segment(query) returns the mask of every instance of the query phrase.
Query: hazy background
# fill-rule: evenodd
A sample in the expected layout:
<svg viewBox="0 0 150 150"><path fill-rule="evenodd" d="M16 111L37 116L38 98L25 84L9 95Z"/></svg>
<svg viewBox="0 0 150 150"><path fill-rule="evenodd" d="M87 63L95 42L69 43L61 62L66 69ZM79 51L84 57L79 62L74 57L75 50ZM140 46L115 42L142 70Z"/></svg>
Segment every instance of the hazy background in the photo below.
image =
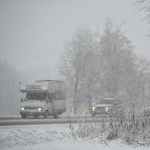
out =
<svg viewBox="0 0 150 150"><path fill-rule="evenodd" d="M58 79L58 70L57 66L60 60L59 54L64 52L64 42L72 41L74 34L78 28L84 25L88 25L91 31L97 31L97 33L103 34L104 28L104 22L107 17L113 20L113 24L120 25L123 21L124 23L120 31L124 31L126 36L132 43L135 47L135 53L144 55L148 59L150 59L150 55L149 51L150 45L150 38L146 37L150 33L150 29L147 23L143 19L146 14L142 11L138 12L137 5L133 5L137 0L70 0L7 0L0 0L0 116L13 115L18 115L20 110L20 98L23 97L19 89L19 83L22 81L31 81L46 79ZM150 98L149 92L150 84L149 74L148 77L143 76L139 86L136 83L132 89L135 93L137 91L137 87L146 87L146 100ZM126 82L125 84L123 79L120 85L128 86ZM144 100L139 95L137 100ZM92 95L90 101L91 103L93 94L95 96L94 90ZM83 94L86 102L88 98ZM139 68L142 66L143 64L139 63ZM107 68L103 68L107 73ZM100 90L105 88L98 87ZM137 73L141 69L137 69ZM138 73L134 75L138 77ZM132 73L130 77L134 77ZM128 71L127 74L126 78L128 78ZM131 91L129 95L134 92ZM69 89L67 93L70 93Z"/></svg>
<svg viewBox="0 0 150 150"><path fill-rule="evenodd" d="M138 5L134 5L135 0L112 0L114 1L108 0L58 0L34 0L30 1L28 0L24 1L16 0L0 0L0 62L7 62L12 65L19 70L28 70L28 72L34 69L38 70L42 67L47 72L48 76L43 76L43 78L47 77L55 79L57 78L57 64L59 61L59 53L63 51L64 47L63 46L64 41L68 41L72 39L73 33L77 28L83 24L88 24L92 30L99 30L101 33L103 30L103 20L107 17L112 18L117 25L124 21L123 29L126 33L125 34L135 47L135 51L139 54L145 55L150 60L150 52L149 54L150 43L149 38L145 36L149 34L149 27L146 23L146 20L142 20L145 14L136 10L137 6Z"/></svg>

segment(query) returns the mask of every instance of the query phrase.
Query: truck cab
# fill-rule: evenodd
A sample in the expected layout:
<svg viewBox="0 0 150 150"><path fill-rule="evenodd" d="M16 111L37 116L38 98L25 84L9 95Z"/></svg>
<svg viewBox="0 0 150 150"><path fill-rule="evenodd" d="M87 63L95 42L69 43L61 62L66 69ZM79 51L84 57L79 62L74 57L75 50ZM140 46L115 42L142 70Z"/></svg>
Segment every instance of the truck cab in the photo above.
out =
<svg viewBox="0 0 150 150"><path fill-rule="evenodd" d="M93 104L92 111L92 115L93 117L97 115L108 114L113 112L111 111L113 111L117 110L121 108L121 102L118 100L114 98L103 98L99 101L94 105Z"/></svg>
<svg viewBox="0 0 150 150"><path fill-rule="evenodd" d="M21 102L20 113L22 118L24 118L27 116L32 116L35 118L37 118L39 116L43 116L44 118L48 118L48 116L54 116L54 118L58 118L58 115L62 114L66 109L66 88L65 83L61 81L51 80L39 80L41 81L31 82L21 82L20 85L20 90L21 92L26 94L25 98L23 100L21 97Z"/></svg>

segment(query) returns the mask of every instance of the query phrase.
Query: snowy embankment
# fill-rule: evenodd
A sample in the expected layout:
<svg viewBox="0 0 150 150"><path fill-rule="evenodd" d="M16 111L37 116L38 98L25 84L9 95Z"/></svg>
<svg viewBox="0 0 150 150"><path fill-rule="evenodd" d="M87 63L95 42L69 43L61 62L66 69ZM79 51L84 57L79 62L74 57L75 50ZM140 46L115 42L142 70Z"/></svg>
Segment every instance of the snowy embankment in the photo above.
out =
<svg viewBox="0 0 150 150"><path fill-rule="evenodd" d="M19 149L26 150L39 150L43 149L44 150L85 150L97 150L101 149L106 150L134 150L132 149L141 150L146 150L150 149L150 147L146 146L134 145L128 145L120 139L116 140L106 140L105 135L101 136L101 138L97 137L84 138L79 136L75 135L79 129L79 125L75 124L70 126L71 125L56 125L52 124L54 125L39 125L33 126L35 125L25 126L4 126L0 127L0 150L21 150Z"/></svg>

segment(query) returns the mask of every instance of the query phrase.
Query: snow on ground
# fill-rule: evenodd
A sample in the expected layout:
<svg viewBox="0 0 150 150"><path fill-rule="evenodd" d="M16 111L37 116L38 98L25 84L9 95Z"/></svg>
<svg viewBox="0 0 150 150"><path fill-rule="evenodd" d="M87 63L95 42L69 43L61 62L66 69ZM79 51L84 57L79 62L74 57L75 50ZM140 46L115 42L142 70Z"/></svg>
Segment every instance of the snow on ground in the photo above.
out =
<svg viewBox="0 0 150 150"><path fill-rule="evenodd" d="M134 146L128 145L122 142L121 140L103 141L97 138L91 139L84 139L78 138L74 139L70 133L69 125L65 124L64 126L63 124L59 125L52 124L50 125L37 125L17 126L1 126L0 129L0 150L52 150L101 150L99 149L106 150L149 150L150 148L150 147L146 146ZM76 125L72 125L76 128L78 127L77 123Z"/></svg>

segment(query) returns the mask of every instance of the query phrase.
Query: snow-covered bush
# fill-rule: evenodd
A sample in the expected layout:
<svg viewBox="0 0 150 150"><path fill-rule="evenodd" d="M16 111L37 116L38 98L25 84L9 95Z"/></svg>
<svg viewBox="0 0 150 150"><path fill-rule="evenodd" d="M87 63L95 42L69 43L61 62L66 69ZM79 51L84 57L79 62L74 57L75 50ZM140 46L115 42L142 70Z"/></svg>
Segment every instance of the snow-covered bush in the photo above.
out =
<svg viewBox="0 0 150 150"><path fill-rule="evenodd" d="M118 112L120 113L114 112L113 114L105 116L106 115L100 116L96 116L98 117L93 118L93 123L86 123L86 119L82 120L80 120L79 125L77 129L74 129L73 125L71 124L69 127L71 131L71 135L76 139L77 138L84 138L89 139L98 138L104 141L107 140L107 141L111 140L120 139L128 144L132 144L149 145L150 143L150 117L145 115L144 113L137 113L133 111L129 111L127 112Z"/></svg>

